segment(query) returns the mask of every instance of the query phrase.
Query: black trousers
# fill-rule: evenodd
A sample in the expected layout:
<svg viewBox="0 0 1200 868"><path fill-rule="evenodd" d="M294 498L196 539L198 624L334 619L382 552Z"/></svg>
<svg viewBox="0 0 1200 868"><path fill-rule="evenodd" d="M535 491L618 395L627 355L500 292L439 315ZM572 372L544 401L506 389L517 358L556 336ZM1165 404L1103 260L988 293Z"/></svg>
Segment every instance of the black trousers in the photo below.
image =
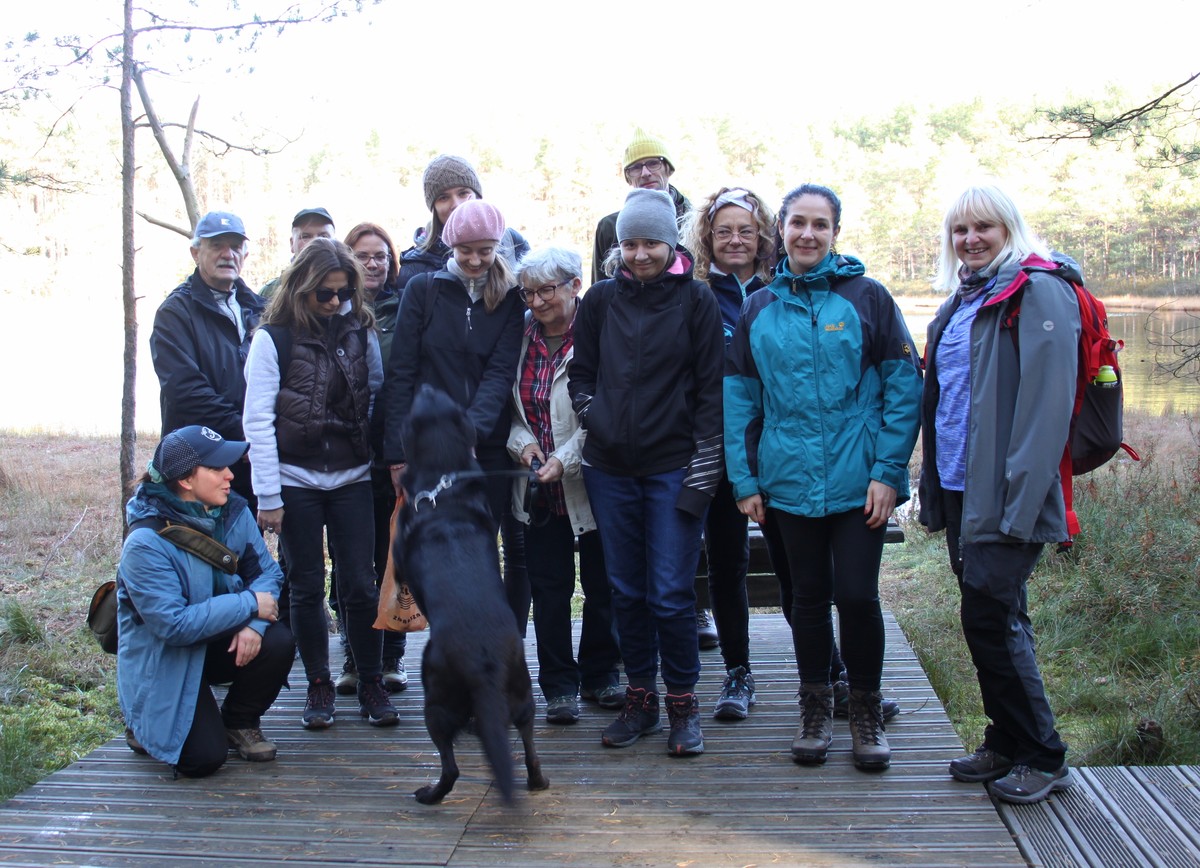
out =
<svg viewBox="0 0 1200 868"><path fill-rule="evenodd" d="M277 698L294 658L294 641L288 625L278 622L269 625L263 636L260 651L246 666L236 667L235 656L228 651L232 636L227 634L208 645L193 721L176 766L177 773L190 777L202 777L212 774L225 763L228 752L226 729L258 728L262 716ZM218 707L210 685L229 682L230 686L222 706Z"/></svg>
<svg viewBox="0 0 1200 868"><path fill-rule="evenodd" d="M833 670L834 636L830 605L838 607L843 654L851 688L872 691L880 689L885 643L882 611L878 593L879 576L886 526L869 529L861 508L822 517L802 517L768 507L766 521L777 525L786 554L791 578L793 640L802 684L827 684L839 674Z"/></svg>
<svg viewBox="0 0 1200 868"><path fill-rule="evenodd" d="M728 670L741 666L749 670L749 609L747 593L747 573L749 561L748 517L738 511L731 484L723 477L707 513L704 528L704 542L707 562L710 601L716 624L724 667Z"/></svg>
<svg viewBox="0 0 1200 868"><path fill-rule="evenodd" d="M952 568L958 577L962 597L960 614L963 632L975 666L985 713L990 721L984 733L984 746L1016 761L1044 771L1055 771L1064 763L1067 747L1058 734L1035 656L1035 642L1027 603L1027 582L1040 557L1044 544L1015 542L961 542L962 492L945 491L943 498L947 523L947 546Z"/></svg>

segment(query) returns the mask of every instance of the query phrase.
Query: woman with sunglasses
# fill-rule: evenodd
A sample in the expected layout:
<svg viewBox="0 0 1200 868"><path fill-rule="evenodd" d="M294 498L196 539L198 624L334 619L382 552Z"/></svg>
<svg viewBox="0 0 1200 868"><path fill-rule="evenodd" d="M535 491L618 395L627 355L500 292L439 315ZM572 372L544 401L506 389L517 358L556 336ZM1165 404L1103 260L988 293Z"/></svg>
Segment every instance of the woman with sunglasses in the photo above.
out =
<svg viewBox="0 0 1200 868"><path fill-rule="evenodd" d="M527 469L536 470L537 486L518 478L513 488L513 514L524 523L528 572L531 586L539 668L538 681L546 702L546 722L571 725L579 719L579 693L603 708L617 709L624 704L624 691L619 685L619 650L613 634L611 599L599 536L582 479L582 450L586 435L573 409L567 386L567 369L574 352L573 328L582 281L582 260L578 253L558 247L533 252L523 259L518 276L520 295L529 309L513 393L514 414L507 445L509 454ZM578 536L579 580L585 596L578 659L572 654L571 601L576 585L575 543Z"/></svg>
<svg viewBox="0 0 1200 868"><path fill-rule="evenodd" d="M378 598L373 565L374 525L370 469L369 420L372 398L382 385L382 367L374 315L365 302L363 271L348 246L331 239L316 239L303 249L284 274L253 339L246 364L247 393L244 426L250 443L259 526L280 535L291 587L291 622L309 685L302 722L307 729L326 729L335 719L335 694L330 675L325 600L325 554L322 542L327 534L336 569L341 615L359 675L357 691L361 714L374 726L395 725L399 719L381 679L381 634L373 628Z"/></svg>

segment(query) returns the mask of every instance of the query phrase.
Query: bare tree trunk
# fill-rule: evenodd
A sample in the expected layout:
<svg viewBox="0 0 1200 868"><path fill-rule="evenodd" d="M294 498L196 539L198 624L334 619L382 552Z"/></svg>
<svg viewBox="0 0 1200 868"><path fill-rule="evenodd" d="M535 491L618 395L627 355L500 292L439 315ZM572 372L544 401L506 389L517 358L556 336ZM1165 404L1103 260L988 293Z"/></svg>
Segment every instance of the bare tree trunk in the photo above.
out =
<svg viewBox="0 0 1200 868"><path fill-rule="evenodd" d="M120 98L122 133L122 294L124 317L124 336L122 398L121 409L119 514L124 518L124 504L127 492L135 477L136 419L136 392L137 340L138 330L134 274L135 249L134 224L135 131L132 110L132 95L134 63L134 32L132 22L133 0L124 0L124 28Z"/></svg>

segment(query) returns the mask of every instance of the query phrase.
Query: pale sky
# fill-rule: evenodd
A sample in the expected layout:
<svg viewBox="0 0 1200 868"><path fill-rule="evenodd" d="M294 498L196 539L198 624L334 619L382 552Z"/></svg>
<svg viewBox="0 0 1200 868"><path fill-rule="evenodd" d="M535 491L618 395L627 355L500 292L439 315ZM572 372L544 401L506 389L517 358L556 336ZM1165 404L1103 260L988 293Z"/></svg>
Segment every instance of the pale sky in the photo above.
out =
<svg viewBox="0 0 1200 868"><path fill-rule="evenodd" d="M1096 93L1099 85L1118 84L1136 96L1182 80L1200 69L1200 4L1191 0L1145 0L1128 4L1073 0L1020 0L1010 3L967 3L948 0L806 4L681 0L591 3L538 0L427 2L385 0L327 25L295 27L281 37L265 36L253 54L239 56L198 33L186 49L214 59L181 77L176 94L155 80L165 114L174 96L184 110L198 91L204 93L206 119L237 115L252 105L255 117L244 119L321 136L320 125L297 117L328 107L340 113L339 123L386 130L407 124L481 127L503 122L540 123L551 129L584 118L673 121L702 111L766 123L777 113L871 114L901 103L947 103L981 97L1054 104L1070 91ZM6 32L40 31L45 39L74 27L94 33L119 30L119 0L46 0L6 10ZM201 24L234 19L209 11L225 4L202 2L202 14L180 0L159 0L156 11L181 7ZM242 18L253 11L268 16L287 4L265 0L241 0ZM252 71L225 72L231 64L254 65ZM380 110L390 104L402 109L386 118Z"/></svg>

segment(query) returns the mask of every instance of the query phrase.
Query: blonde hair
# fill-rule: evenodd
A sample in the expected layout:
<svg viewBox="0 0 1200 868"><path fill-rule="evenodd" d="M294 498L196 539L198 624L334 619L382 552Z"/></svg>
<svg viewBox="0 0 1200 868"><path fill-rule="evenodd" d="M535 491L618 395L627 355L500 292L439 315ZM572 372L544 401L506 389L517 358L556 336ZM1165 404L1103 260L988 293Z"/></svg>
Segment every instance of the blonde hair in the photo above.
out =
<svg viewBox="0 0 1200 868"><path fill-rule="evenodd" d="M1036 254L1048 260L1050 256L1049 248L1029 228L1011 197L995 184L983 184L968 187L949 208L944 219L938 272L933 283L934 288L948 293L958 286L961 263L955 250L953 232L954 226L972 220L986 221L1003 226L1007 234L1006 244L983 272L995 274L1007 266L1021 262L1031 254Z"/></svg>
<svg viewBox="0 0 1200 868"><path fill-rule="evenodd" d="M712 224L715 213L709 213L720 196L734 190L742 190L747 194L744 198L755 207L751 214L757 229L758 243L754 261L755 274L765 282L770 282L775 259L774 230L775 217L759 196L744 187L723 187L706 198L688 214L681 229L681 244L694 256L694 277L707 282L713 261Z"/></svg>

